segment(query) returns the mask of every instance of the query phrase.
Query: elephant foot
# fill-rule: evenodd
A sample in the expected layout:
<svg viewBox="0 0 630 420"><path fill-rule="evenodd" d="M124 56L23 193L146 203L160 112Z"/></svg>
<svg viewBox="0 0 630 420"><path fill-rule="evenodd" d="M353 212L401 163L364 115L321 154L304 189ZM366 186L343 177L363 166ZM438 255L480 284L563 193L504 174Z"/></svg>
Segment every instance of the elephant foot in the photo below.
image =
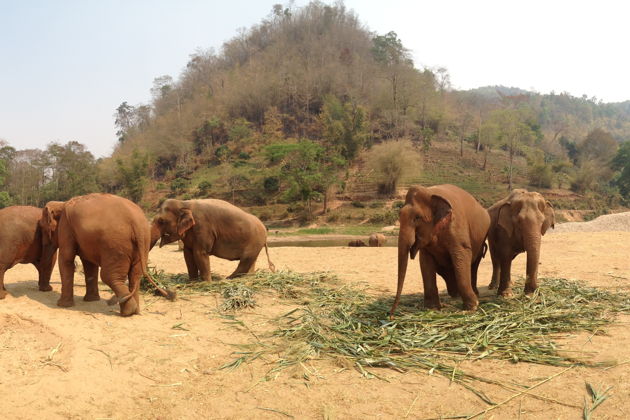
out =
<svg viewBox="0 0 630 420"><path fill-rule="evenodd" d="M5 298L8 294L9 293L5 290L0 290L0 300Z"/></svg>
<svg viewBox="0 0 630 420"><path fill-rule="evenodd" d="M86 294L83 299L84 301L89 302L94 301L98 301L100 300L100 296L97 294Z"/></svg>
<svg viewBox="0 0 630 420"><path fill-rule="evenodd" d="M528 287L530 286L525 286L524 292L526 295L530 295L534 293L536 289L537 288Z"/></svg>
<svg viewBox="0 0 630 420"><path fill-rule="evenodd" d="M49 285L49 284L45 284L43 285L39 285L39 291L48 292L53 290L52 286Z"/></svg>
<svg viewBox="0 0 630 420"><path fill-rule="evenodd" d="M448 295L452 298L456 298L459 297L459 293L456 289L455 291L448 291Z"/></svg>
<svg viewBox="0 0 630 420"><path fill-rule="evenodd" d="M126 317L136 314L139 314L139 306L137 301L133 298L131 298L121 305L120 312L121 316Z"/></svg>
<svg viewBox="0 0 630 420"><path fill-rule="evenodd" d="M511 289L506 289L498 292L497 295L504 298L509 298L513 297L513 293Z"/></svg>
<svg viewBox="0 0 630 420"><path fill-rule="evenodd" d="M57 302L57 306L62 307L70 307L74 306L74 300L73 298L67 299L60 298Z"/></svg>
<svg viewBox="0 0 630 420"><path fill-rule="evenodd" d="M493 290L497 288L498 284L494 282L491 282L488 287L489 290Z"/></svg>
<svg viewBox="0 0 630 420"><path fill-rule="evenodd" d="M112 306L118 303L119 301L118 297L116 295L112 295L112 297L111 297L106 301L108 306Z"/></svg>
<svg viewBox="0 0 630 420"><path fill-rule="evenodd" d="M478 306L478 301L474 301L472 302L465 302L463 303L463 307L465 311L475 312L477 310Z"/></svg>
<svg viewBox="0 0 630 420"><path fill-rule="evenodd" d="M425 300L424 303L424 305L426 309L437 310L441 310L441 305L439 301L431 300Z"/></svg>

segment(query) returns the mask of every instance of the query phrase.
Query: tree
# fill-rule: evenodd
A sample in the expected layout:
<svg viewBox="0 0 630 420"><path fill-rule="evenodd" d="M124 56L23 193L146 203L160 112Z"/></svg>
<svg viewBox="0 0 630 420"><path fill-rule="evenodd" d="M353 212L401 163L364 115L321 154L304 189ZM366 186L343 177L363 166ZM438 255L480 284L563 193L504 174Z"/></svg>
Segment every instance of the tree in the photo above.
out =
<svg viewBox="0 0 630 420"><path fill-rule="evenodd" d="M614 182L619 189L620 192L627 200L630 199L630 141L624 141L619 148L616 154L612 160L612 169L619 171L619 172Z"/></svg>
<svg viewBox="0 0 630 420"><path fill-rule="evenodd" d="M369 153L367 162L367 166L377 174L379 192L383 194L392 194L396 192L399 183L403 177L415 168L419 167L421 159L409 141L405 140L389 141L373 146Z"/></svg>
<svg viewBox="0 0 630 420"><path fill-rule="evenodd" d="M116 161L121 183L124 189L125 195L134 202L139 203L143 195L148 176L148 155L142 154L136 149L134 149L130 158L125 163L121 158Z"/></svg>
<svg viewBox="0 0 630 420"><path fill-rule="evenodd" d="M125 101L117 108L114 115L115 119L116 134L120 142L124 142L129 134L131 129L135 124L135 108L129 104Z"/></svg>
<svg viewBox="0 0 630 420"><path fill-rule="evenodd" d="M528 120L527 110L512 108L506 108L494 112L492 118L496 124L499 130L498 135L499 144L503 146L507 149L509 155L508 178L508 189L512 191L513 185L513 163L514 157L521 149L522 145L530 142L537 136Z"/></svg>
<svg viewBox="0 0 630 420"><path fill-rule="evenodd" d="M615 154L618 144L608 132L599 128L596 128L588 133L583 143L579 147L580 156L582 160L597 160L606 165Z"/></svg>
<svg viewBox="0 0 630 420"><path fill-rule="evenodd" d="M328 96L324 98L324 104L322 112L320 115L320 120L324 130L324 138L330 147L335 148L342 157L347 160L351 160L355 158L363 145L367 137L366 128L366 114L363 108L355 104L348 102L342 104L340 100L333 96Z"/></svg>
<svg viewBox="0 0 630 420"><path fill-rule="evenodd" d="M82 195L98 191L96 179L97 175L96 164L94 157L83 144L75 141L70 141L64 145L53 143L49 144L43 157L46 162L46 173L49 174L48 181L44 186L44 196L46 200L57 200L64 201L78 195Z"/></svg>

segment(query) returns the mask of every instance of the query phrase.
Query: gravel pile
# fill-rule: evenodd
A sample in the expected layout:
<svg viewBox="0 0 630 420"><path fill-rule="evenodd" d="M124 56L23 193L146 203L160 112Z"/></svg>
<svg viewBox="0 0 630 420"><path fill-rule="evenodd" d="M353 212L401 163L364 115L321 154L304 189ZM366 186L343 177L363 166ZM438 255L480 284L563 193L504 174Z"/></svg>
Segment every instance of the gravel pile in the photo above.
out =
<svg viewBox="0 0 630 420"><path fill-rule="evenodd" d="M630 212L604 215L587 222L569 222L560 224L556 224L555 229L551 229L547 232L592 232L619 231L630 232Z"/></svg>

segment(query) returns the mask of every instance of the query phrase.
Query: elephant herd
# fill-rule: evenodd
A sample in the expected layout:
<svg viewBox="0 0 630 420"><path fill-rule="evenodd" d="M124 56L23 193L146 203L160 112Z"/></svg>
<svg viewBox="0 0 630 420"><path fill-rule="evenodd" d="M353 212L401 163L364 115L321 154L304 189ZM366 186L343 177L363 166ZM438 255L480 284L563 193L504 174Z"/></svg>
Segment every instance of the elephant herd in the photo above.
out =
<svg viewBox="0 0 630 420"><path fill-rule="evenodd" d="M122 317L139 313L139 286L144 275L164 297L172 300L176 297L172 291L160 289L147 272L148 252L160 240L159 246L178 241L183 244L184 257L190 281L211 281L209 255L240 262L230 278L253 272L258 256L264 246L270 270L275 271L267 250L267 230L258 218L225 201L213 199L183 201L171 199L165 201L152 221L148 222L142 209L127 199L109 194L96 193L72 198L66 202L50 201L42 209L28 206L13 206L0 210L0 299L5 298L4 273L18 263L31 263L38 269L40 291L51 291L50 276L57 260L62 286L58 306L67 307L74 305L73 287L76 255L81 259L86 283L85 301L99 301L98 276L115 292L109 303L119 303ZM398 282L396 296L390 315L394 313L401 295L409 257L413 260L418 252L424 287L424 303L427 308L440 309L436 273L444 279L450 296L461 296L465 309L475 310L478 304L477 269L489 246L492 259L493 272L490 288L498 287L498 295L511 296L510 268L512 259L521 252L527 252L527 274L525 293L531 293L536 289L541 237L554 223L553 206L538 193L518 189L486 210L467 192L452 185L439 185L430 187L410 187L400 213L400 231L398 239ZM370 246L382 246L386 238L376 233L369 238Z"/></svg>

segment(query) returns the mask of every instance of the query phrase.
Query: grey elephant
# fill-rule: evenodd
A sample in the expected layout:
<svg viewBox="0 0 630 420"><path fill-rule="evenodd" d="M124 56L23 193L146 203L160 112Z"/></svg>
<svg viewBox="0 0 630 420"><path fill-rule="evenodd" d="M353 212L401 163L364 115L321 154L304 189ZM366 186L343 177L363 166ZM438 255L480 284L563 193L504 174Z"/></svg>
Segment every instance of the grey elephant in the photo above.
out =
<svg viewBox="0 0 630 420"><path fill-rule="evenodd" d="M525 293L532 293L537 287L537 278L541 244L541 238L549 228L553 228L555 223L555 216L552 204L537 192L529 192L524 189L515 189L505 198L491 206L488 210L491 220L488 239L493 268L492 278L489 288L493 289L498 286L498 295L511 296L511 280L510 276L512 260L520 253L527 252Z"/></svg>
<svg viewBox="0 0 630 420"><path fill-rule="evenodd" d="M254 271L256 261L261 250L265 249L270 270L275 272L275 267L270 260L267 245L267 230L263 223L255 216L225 201L216 199L186 200L168 199L163 204L151 224L151 248L160 239L160 246L180 240L184 243L184 256L190 280L210 281L211 277L209 258L210 254L228 260L240 260L237 268L229 277L231 278Z"/></svg>
<svg viewBox="0 0 630 420"><path fill-rule="evenodd" d="M385 245L387 241L385 236L382 234L378 233L374 233L369 236L368 242L370 247L381 247Z"/></svg>

